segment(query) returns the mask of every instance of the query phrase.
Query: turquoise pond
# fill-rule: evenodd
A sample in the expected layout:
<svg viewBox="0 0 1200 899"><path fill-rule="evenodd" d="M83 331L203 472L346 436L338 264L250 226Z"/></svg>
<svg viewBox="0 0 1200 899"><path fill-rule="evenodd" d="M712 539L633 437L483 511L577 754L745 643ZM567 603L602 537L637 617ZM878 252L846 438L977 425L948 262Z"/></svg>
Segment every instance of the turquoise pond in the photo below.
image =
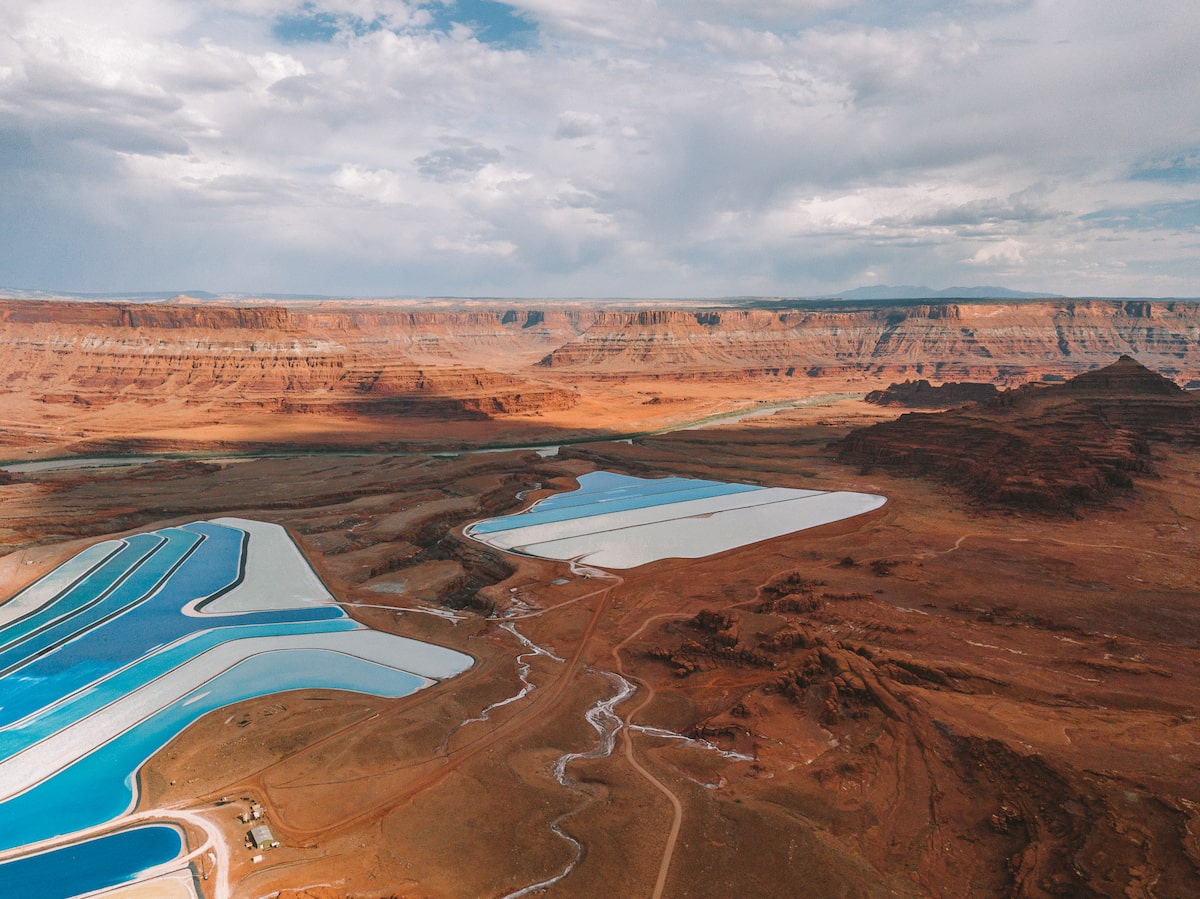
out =
<svg viewBox="0 0 1200 899"><path fill-rule="evenodd" d="M743 493L763 489L752 485L673 477L645 480L608 472L592 472L580 476L578 490L546 497L522 513L489 519L470 526L468 533L478 535L548 523L658 506L692 500Z"/></svg>
<svg viewBox="0 0 1200 899"><path fill-rule="evenodd" d="M156 826L131 828L109 835L22 858L0 866L0 895L8 899L67 899L130 882L141 872L176 859L183 851L183 836L176 827Z"/></svg>
<svg viewBox="0 0 1200 899"><path fill-rule="evenodd" d="M48 762L46 776L16 794L0 769L0 850L12 850L100 825L130 811L136 801L138 768L155 752L204 714L245 699L296 689L337 689L391 697L407 696L429 682L426 677L347 652L301 645L306 640L366 630L335 605L319 600L266 611L216 612L218 599L245 581L250 532L209 521L115 540L84 551L15 598L0 630L0 761L36 758L65 728L87 729L126 696L148 695L197 658L231 644L265 647L192 685L190 691L150 706L132 725L105 739L64 767ZM140 827L80 842L68 848L0 863L0 896L69 897L133 878L140 871L180 855L180 833L173 827ZM109 884L84 883L78 870L98 859ZM20 893L10 886L28 882L38 884ZM289 644L286 649L270 649L280 639Z"/></svg>

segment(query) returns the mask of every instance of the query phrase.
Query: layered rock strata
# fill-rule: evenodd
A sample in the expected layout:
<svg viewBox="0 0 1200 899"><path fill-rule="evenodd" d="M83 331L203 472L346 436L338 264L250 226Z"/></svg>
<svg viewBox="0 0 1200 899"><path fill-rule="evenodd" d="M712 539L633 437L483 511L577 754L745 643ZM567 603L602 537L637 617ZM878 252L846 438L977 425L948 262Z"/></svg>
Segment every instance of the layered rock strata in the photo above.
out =
<svg viewBox="0 0 1200 899"><path fill-rule="evenodd" d="M596 373L639 370L771 372L788 376L828 376L851 373L1020 383L1046 373L1073 374L1108 363L1121 353L1132 353L1171 377L1195 377L1200 368L1200 305L1184 302L1048 301L1006 304L919 304L847 309L691 311L671 310L600 314L585 332L545 356L538 365L552 370Z"/></svg>
<svg viewBox="0 0 1200 899"><path fill-rule="evenodd" d="M199 302L183 299L157 304L0 300L0 444L24 453L81 453L97 439L138 447L297 445L373 445L407 439L420 443L537 442L661 429L766 401L851 391L861 393L900 379L986 382L1002 386L1067 377L1106 365L1120 353L1131 353L1182 384L1200 379L1200 305L1181 302L1039 301L1018 303L874 304L689 311L680 307L620 312L577 301L487 308L477 302L422 307L415 300L270 303Z"/></svg>
<svg viewBox="0 0 1200 899"><path fill-rule="evenodd" d="M5 390L45 404L82 407L103 406L117 401L152 404L171 399L192 404L298 414L387 415L471 418L569 408L577 399L572 391L507 372L521 348L560 341L573 326L567 317L509 313L406 313L372 306L304 309L213 306L11 302L0 306L0 381Z"/></svg>
<svg viewBox="0 0 1200 899"><path fill-rule="evenodd" d="M1019 509L1055 514L1075 514L1083 505L1105 502L1117 491L1133 487L1135 476L1154 472L1152 445L1166 443L1200 446L1200 400L1126 355L1113 364L1054 386L1030 385L1002 393L989 402L938 413L910 413L851 433L836 445L838 459L869 469L877 467L891 472L933 479L960 489L981 507Z"/></svg>

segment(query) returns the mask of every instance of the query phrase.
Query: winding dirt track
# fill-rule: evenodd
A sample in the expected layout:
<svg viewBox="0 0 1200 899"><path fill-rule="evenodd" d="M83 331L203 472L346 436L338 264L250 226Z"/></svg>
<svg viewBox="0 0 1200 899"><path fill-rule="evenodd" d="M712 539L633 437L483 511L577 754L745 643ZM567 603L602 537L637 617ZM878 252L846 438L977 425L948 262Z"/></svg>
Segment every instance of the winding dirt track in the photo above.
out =
<svg viewBox="0 0 1200 899"><path fill-rule="evenodd" d="M479 755L551 713L561 704L568 686L584 671L583 659L614 591L626 582L621 576L606 571L589 570L589 575L612 581L602 588L546 608L512 616L513 621L535 618L584 602L595 600L595 606L574 650L561 672L548 684L530 694L509 717L474 738L446 751L441 757L409 764L407 769L418 776L401 790L375 804L335 823L305 830L288 824L281 811L270 800L270 791L283 785L269 782L271 773L285 763L314 750L369 721L383 723L408 711L408 704L365 717L330 734L290 756L271 763L238 782L223 786L220 792L253 790L261 799L282 835L295 845L315 846L317 842L337 835L364 822L391 813L440 783ZM638 761L629 727L638 715L652 704L657 695L652 684L626 672L621 653L654 622L687 619L689 615L673 612L649 616L610 650L615 673L637 684L645 696L625 717L622 752L632 768L671 804L673 818L665 840L651 899L663 899L683 820L683 804L679 796ZM476 669L477 677L499 666L499 659L484 669ZM452 683L447 682L433 689L454 689ZM349 782L365 779L371 775L345 779Z"/></svg>
<svg viewBox="0 0 1200 899"><path fill-rule="evenodd" d="M553 606L513 616L507 621L536 618L582 602L597 600L588 622L568 662L550 683L531 693L509 717L474 738L448 750L442 757L410 764L407 769L416 773L428 768L398 792L380 802L338 822L317 828L305 829L289 825L276 805L270 802L270 790L282 785L268 783L271 771L370 721L384 722L409 710L406 703L381 713L373 713L317 741L298 752L266 766L238 782L221 787L221 792L253 790L261 799L281 833L293 844L311 846L363 823L395 811L429 789L436 787L454 772L495 745L551 713L561 704L566 690L584 669L583 659L614 590L626 583L620 575L594 570L589 574L612 581L606 586ZM666 837L651 899L660 899L664 894L683 821L683 804L679 796L638 761L629 727L639 714L652 704L657 694L651 683L626 672L621 652L651 625L659 621L688 619L690 615L672 612L649 616L610 650L615 672L638 685L645 696L625 717L622 752L632 768L672 805L672 822ZM485 669L477 669L477 676L500 665L499 658ZM447 682L433 689L453 689L453 684ZM347 783L371 776L346 778ZM749 600L735 605L748 605L756 600Z"/></svg>
<svg viewBox="0 0 1200 899"><path fill-rule="evenodd" d="M267 780L272 770L361 723L344 728L293 755L265 767L246 778L222 787L221 792L253 790L260 796L280 831L296 844L336 835L366 820L379 818L408 803L423 792L439 784L461 767L513 733L544 717L560 703L567 687L581 671L581 661L605 609L611 592L625 582L621 577L612 575L613 583L587 596L599 598L575 650L564 670L549 686L530 694L529 701L508 718L485 733L449 751L443 758L410 766L413 771L437 765L434 769L420 775L399 792L336 823L317 828L303 829L288 824L279 809L271 803ZM406 712L406 704L376 715L375 720L383 722Z"/></svg>
<svg viewBox="0 0 1200 899"><path fill-rule="evenodd" d="M673 819L662 854L659 869L651 899L660 899L665 889L666 882L682 823L683 807L679 797L638 762L634 754L630 727L636 715L648 707L655 697L655 690L651 684L625 672L620 653L625 646L640 635L647 626L654 621L668 619L682 619L690 616L677 613L666 613L646 618L637 629L614 647L611 652L616 673L639 684L645 691L645 698L626 717L623 737L624 753L631 766L670 801L673 811Z"/></svg>

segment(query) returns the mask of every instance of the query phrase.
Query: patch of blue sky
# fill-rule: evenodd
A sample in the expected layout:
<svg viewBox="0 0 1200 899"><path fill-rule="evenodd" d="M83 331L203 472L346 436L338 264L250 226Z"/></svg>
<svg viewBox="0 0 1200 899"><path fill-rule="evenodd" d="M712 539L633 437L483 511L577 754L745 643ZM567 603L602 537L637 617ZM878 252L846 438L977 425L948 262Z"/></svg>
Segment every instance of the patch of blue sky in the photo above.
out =
<svg viewBox="0 0 1200 899"><path fill-rule="evenodd" d="M510 5L492 0L437 0L426 7L433 19L432 27L441 31L449 31L455 23L469 27L480 42L518 48L529 47L535 40L539 31L536 22L520 13Z"/></svg>
<svg viewBox="0 0 1200 899"><path fill-rule="evenodd" d="M340 30L338 19L332 14L317 12L309 5L300 12L277 17L272 28L273 35L284 43L328 43L336 37Z"/></svg>
<svg viewBox="0 0 1200 899"><path fill-rule="evenodd" d="M182 833L174 826L154 825L133 828L0 864L0 894L7 899L67 899L104 890L131 881L141 872L173 860L181 854L184 845Z"/></svg>
<svg viewBox="0 0 1200 899"><path fill-rule="evenodd" d="M94 603L104 591L110 589L149 555L165 543L165 539L155 533L135 535L126 539L120 550L84 577L76 581L52 602L0 629L0 649L7 648L38 630L76 613L90 603Z"/></svg>
<svg viewBox="0 0 1200 899"><path fill-rule="evenodd" d="M315 43L330 43L342 34L361 35L380 30L384 25L377 19L369 21L353 15L339 15L319 10L313 3L306 3L298 12L285 14L276 17L272 26L272 32L277 39L286 44Z"/></svg>
<svg viewBox="0 0 1200 899"><path fill-rule="evenodd" d="M341 653L324 650L293 650L262 653L238 664L195 690L181 701L159 711L69 767L31 789L0 804L0 852L92 826L121 815L132 807L137 791L137 771L149 757L200 717L214 710L250 698L299 689L335 689L393 698L413 693L426 683L421 677Z"/></svg>
<svg viewBox="0 0 1200 899"><path fill-rule="evenodd" d="M4 675L54 651L71 641L77 640L141 604L178 569L202 539L202 535L178 529L165 529L156 533L167 539L165 544L135 568L112 589L101 595L97 601L86 604L70 617L35 631L0 653L0 675Z"/></svg>
<svg viewBox="0 0 1200 899"><path fill-rule="evenodd" d="M1191 231L1200 228L1200 200L1185 200L1150 204L1139 206L1110 208L1080 216L1083 221L1120 230L1170 230Z"/></svg>
<svg viewBox="0 0 1200 899"><path fill-rule="evenodd" d="M1144 162L1135 167L1130 176L1131 180L1154 181L1173 183L1188 183L1200 181L1200 150L1193 150L1186 152Z"/></svg>
<svg viewBox="0 0 1200 899"><path fill-rule="evenodd" d="M597 495L578 503L547 508L539 506L528 512L485 521L473 527L472 533L479 534L524 528L533 525L584 518L614 512L621 512L751 491L761 489L752 485L711 483L684 480L684 484L703 486L683 486L651 492L614 491Z"/></svg>

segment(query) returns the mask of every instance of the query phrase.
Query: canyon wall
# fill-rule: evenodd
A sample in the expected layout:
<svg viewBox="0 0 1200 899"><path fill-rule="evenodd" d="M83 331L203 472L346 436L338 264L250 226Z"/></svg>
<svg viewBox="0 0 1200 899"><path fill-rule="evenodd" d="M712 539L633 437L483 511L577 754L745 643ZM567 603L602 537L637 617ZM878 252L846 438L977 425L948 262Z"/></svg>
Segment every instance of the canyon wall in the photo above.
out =
<svg viewBox="0 0 1200 899"><path fill-rule="evenodd" d="M540 313L412 313L373 305L301 308L168 304L157 305L10 301L0 304L0 383L5 391L52 404L103 405L117 401L154 404L169 399L190 403L291 413L390 414L456 418L567 408L575 402L573 391L510 374L581 330L574 316Z"/></svg>
<svg viewBox="0 0 1200 899"><path fill-rule="evenodd" d="M897 305L842 310L735 310L692 313L678 310L600 315L584 333L545 356L538 365L554 370L597 373L663 369L674 371L773 371L789 375L830 376L856 372L882 376L921 375L939 380L964 379L1016 383L1045 374L1070 374L1105 365L1128 353L1160 372L1187 381L1200 377L1200 304L1181 302L1091 300L992 304Z"/></svg>
<svg viewBox="0 0 1200 899"><path fill-rule="evenodd" d="M151 385L194 383L202 390L234 379L244 385L247 367L276 373L279 388L306 390L322 384L374 378L372 369L398 366L483 368L533 377L619 373L664 374L753 372L816 376L849 372L922 375L940 381L962 376L1002 383L1048 373L1072 374L1106 365L1125 353L1175 380L1200 378L1200 304L1168 301L1089 301L913 305L815 309L606 312L575 303L563 309L510 309L418 312L373 302L267 306L0 301L0 344L5 356L0 377L12 383L15 372L79 370L86 380L133 369Z"/></svg>
<svg viewBox="0 0 1200 899"><path fill-rule="evenodd" d="M1200 305L1180 302L1062 301L715 309L697 311L676 305L630 312L577 301L482 306L479 301L424 309L415 301L353 301L257 304L182 300L155 304L0 300L0 444L50 452L49 439L65 452L77 452L91 438L189 439L210 445L226 439L215 430L236 424L240 442L318 440L366 445L409 437L419 442L541 442L661 429L756 403L821 394L866 392L900 380L975 381L1010 386L1045 378L1059 379L1104 366L1126 353L1185 386L1200 381Z"/></svg>

